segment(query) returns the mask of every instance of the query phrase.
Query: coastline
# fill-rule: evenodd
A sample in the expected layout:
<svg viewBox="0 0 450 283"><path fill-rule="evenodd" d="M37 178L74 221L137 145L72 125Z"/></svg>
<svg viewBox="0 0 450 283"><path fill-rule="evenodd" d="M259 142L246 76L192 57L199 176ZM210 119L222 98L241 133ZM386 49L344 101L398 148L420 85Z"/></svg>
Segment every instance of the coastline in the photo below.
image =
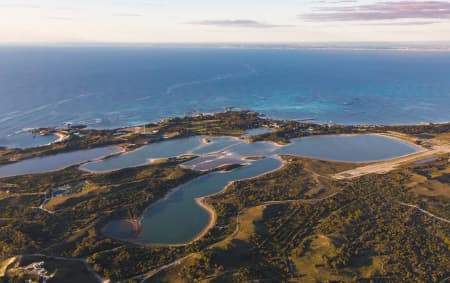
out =
<svg viewBox="0 0 450 283"><path fill-rule="evenodd" d="M56 136L57 136L57 140L54 141L48 144L49 145L56 143L59 143L65 141L69 136L67 134L59 133L61 132L57 132L53 134Z"/></svg>
<svg viewBox="0 0 450 283"><path fill-rule="evenodd" d="M291 139L296 139L331 136L351 136L376 135L395 140L409 145L417 151L402 156L385 159L364 161L363 162L353 161L346 161L349 163L357 163L361 164L376 163L380 164L396 160L429 151L430 150L414 143L413 136L399 132L391 132L388 130L381 132L358 133L357 131L352 130L353 133L343 134L327 133L325 130L314 135L302 136ZM215 210L206 202L207 198L223 193L235 182L243 180L248 180L262 176L281 169L287 163L278 155L269 155L266 157L281 159L281 165L275 169L265 172L253 177L241 179L229 182L219 192L194 199L196 204L208 213L210 217L208 223L194 239L186 243L163 245L164 246L174 246L187 245L200 239L214 226L217 220L217 216ZM125 147L116 145L111 147L120 148L120 150L99 157L63 167L46 171L39 172L39 174L61 170L75 165L79 165L78 169L87 172L94 174L102 174L116 171L121 169L115 169L104 171L96 171L87 169L83 167L86 163L93 162L97 162L115 156L141 150L144 147L153 143L147 143L131 150ZM125 219L132 226L136 226L135 231L139 231L146 213L150 209L169 198L182 187L186 185L209 172L211 170L194 170L198 172L198 176L188 182L171 189L161 198L144 209L140 216L132 221ZM192 150L185 152L187 154L210 143L205 140L209 138L215 138L226 137L244 143L252 143L243 136L215 135L199 135L191 134L184 136L178 136L170 139L170 140L196 136L203 141ZM150 164L156 160L166 159L168 158L155 158L151 159L147 159L145 163L132 166L126 168L138 167ZM287 144L282 144L272 141L256 141L253 143L270 143L275 147L285 147ZM305 158L328 161L346 162L337 160L320 158L309 156L304 156L298 155ZM229 148L234 146L234 143L222 149L210 152L204 155L212 154L225 151ZM55 133L59 137L58 141L68 136L61 133ZM119 239L127 241L135 242L130 236L129 239ZM181 167L190 168L187 166L181 165ZM289 154L282 154L288 157ZM165 142L163 140L155 142Z"/></svg>

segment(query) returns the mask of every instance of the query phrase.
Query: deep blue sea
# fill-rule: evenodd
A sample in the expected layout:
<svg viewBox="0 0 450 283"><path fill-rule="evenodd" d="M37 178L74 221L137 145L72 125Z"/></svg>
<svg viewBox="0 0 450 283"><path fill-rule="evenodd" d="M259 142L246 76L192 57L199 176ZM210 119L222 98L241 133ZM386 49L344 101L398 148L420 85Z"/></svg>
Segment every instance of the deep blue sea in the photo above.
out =
<svg viewBox="0 0 450 283"><path fill-rule="evenodd" d="M297 119L314 118L318 122L328 122L348 124L373 123L389 124L450 121L450 53L382 51L340 51L253 49L215 49L111 47L0 47L0 137L4 137L24 128L44 126L60 126L65 122L84 123L97 128L124 126L155 121L167 117L189 114L195 112L217 112L229 107L249 109L263 113L271 117Z"/></svg>

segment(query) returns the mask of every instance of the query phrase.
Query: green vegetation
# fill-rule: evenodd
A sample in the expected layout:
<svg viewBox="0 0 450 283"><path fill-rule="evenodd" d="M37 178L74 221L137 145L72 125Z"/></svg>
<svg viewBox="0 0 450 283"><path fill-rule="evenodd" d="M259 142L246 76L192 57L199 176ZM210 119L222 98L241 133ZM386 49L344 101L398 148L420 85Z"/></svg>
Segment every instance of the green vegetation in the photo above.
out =
<svg viewBox="0 0 450 283"><path fill-rule="evenodd" d="M165 163L131 168L104 174L90 174L79 171L75 168L69 168L57 172L8 178L2 179L1 187L6 185L9 189L7 194L3 194L0 200L0 219L4 222L0 229L0 258L4 259L15 255L41 253L69 257L84 257L100 251L121 247L123 243L104 237L100 231L106 221L112 219L129 217L129 210L141 212L151 203L165 195L169 190L198 176L199 173L176 166L185 159L170 159ZM51 213L38 208L49 193L52 188L70 184L73 190L60 201L53 204Z"/></svg>
<svg viewBox="0 0 450 283"><path fill-rule="evenodd" d="M349 165L326 162L319 162L294 157L285 168L255 180L238 182L225 193L209 198L218 213L218 226L226 227L224 233L231 235L218 244L212 245L196 256L196 260L190 260L181 265L162 272L148 282L172 282L175 278L180 282L191 282L195 279L216 282L246 282L254 280L265 280L277 282L291 281L308 282L332 280L353 281L402 281L437 282L449 276L450 255L449 224L435 219L409 207L401 206L400 202L416 204L440 216L448 218L450 199L446 197L429 197L411 193L411 183L416 170L432 171L440 181L449 169L448 155L432 164L412 166L383 175L368 175L354 180L335 182L326 177L326 173ZM240 225L244 225L237 233L233 233L236 226L236 216ZM311 190L321 193L311 194ZM316 174L323 176L315 179ZM448 181L445 185L449 190Z"/></svg>
<svg viewBox="0 0 450 283"><path fill-rule="evenodd" d="M19 256L17 263L10 266L1 282L20 282L35 278L22 269L32 263L44 262L44 268L55 276L47 282L95 282L94 274L87 266L100 275L115 281L138 282L145 278L147 282L247 282L257 280L272 282L322 282L326 281L363 282L439 282L450 276L450 224L437 218L450 219L450 168L447 154L424 164L409 164L386 174L362 176L354 179L337 181L331 177L336 173L356 168L362 164L340 163L282 156L285 166L279 170L254 179L235 182L223 193L208 198L204 201L216 211L216 224L199 240L185 246L145 246L109 238L101 232L107 222L114 219L136 219L148 205L163 197L168 191L205 173L184 169L178 165L190 157L168 159L158 163L101 174L91 174L72 167L55 172L0 179L0 263L14 256ZM278 121L261 118L257 113L245 111L169 119L143 127L98 131L79 128L76 132L65 130L69 138L63 142L46 147L24 150L0 149L0 164L22 159L76 149L109 145L118 145L129 148L165 139L193 135L241 135L244 130L263 126L276 128L276 132L256 136L253 140L270 140L283 143L294 137L319 134L384 132L391 131L410 134L425 142L434 139L449 140L450 124L410 126L334 126L307 124L294 121ZM55 188L64 188L63 193L43 204ZM227 165L217 170L234 170L238 165ZM180 259L180 264L169 265Z"/></svg>

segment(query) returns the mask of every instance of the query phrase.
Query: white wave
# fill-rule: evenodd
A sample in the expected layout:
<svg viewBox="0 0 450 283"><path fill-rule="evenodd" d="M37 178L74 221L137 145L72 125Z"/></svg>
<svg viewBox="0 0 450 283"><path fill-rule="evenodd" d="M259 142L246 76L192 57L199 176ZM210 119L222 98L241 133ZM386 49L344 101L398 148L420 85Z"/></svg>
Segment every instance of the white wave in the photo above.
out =
<svg viewBox="0 0 450 283"><path fill-rule="evenodd" d="M31 132L35 129L33 128L29 128L29 127L27 128L23 128L15 132L14 131L14 135L18 135L18 134Z"/></svg>
<svg viewBox="0 0 450 283"><path fill-rule="evenodd" d="M1 119L0 118L0 123L8 121L12 119L24 119L24 118L29 116L34 115L38 112L41 112L48 109L48 108L57 107L68 102L82 98L89 97L97 95L98 94L88 94L84 93L72 98L63 99L56 102L45 104L32 108L22 111L17 111L11 112L8 116Z"/></svg>
<svg viewBox="0 0 450 283"><path fill-rule="evenodd" d="M6 122L10 120L12 120L15 118L11 117L7 117L9 116L2 118L0 119L0 123Z"/></svg>
<svg viewBox="0 0 450 283"><path fill-rule="evenodd" d="M195 85L225 80L240 76L256 74L257 72L255 68L248 64L244 64L246 65L242 65L245 67L246 71L233 73L221 74L214 76L214 77L203 80L196 80L184 82L179 83L168 86L166 90L166 95L170 95L174 93L175 91L184 87ZM151 99L155 96L153 95L150 95L146 96L135 99L137 101L143 101Z"/></svg>
<svg viewBox="0 0 450 283"><path fill-rule="evenodd" d="M5 122L12 119L16 119L23 118L30 115L43 111L52 106L52 104L45 104L43 105L37 106L33 108L28 109L23 111L18 112L20 111L11 112L9 116L1 119L0 122Z"/></svg>
<svg viewBox="0 0 450 283"><path fill-rule="evenodd" d="M45 110L52 105L50 104L46 104L44 105L43 105L36 107L20 112L16 112L16 114L12 115L9 116L2 119L3 121L1 122L4 122L13 119L17 119L22 118L35 113L38 112Z"/></svg>
<svg viewBox="0 0 450 283"><path fill-rule="evenodd" d="M203 81L195 81L185 82L177 84L172 85L167 88L166 93L168 95L172 94L175 90L188 86L190 86L205 83L211 80L205 80Z"/></svg>
<svg viewBox="0 0 450 283"><path fill-rule="evenodd" d="M89 97L91 97L96 95L98 94L91 94L87 93L89 94L81 94L74 97L63 99L58 101L54 103L54 106L59 106L63 104L65 104L69 102L84 98Z"/></svg>
<svg viewBox="0 0 450 283"><path fill-rule="evenodd" d="M80 98L89 97L97 95L98 94L88 93L86 94L80 94L78 97Z"/></svg>
<svg viewBox="0 0 450 283"><path fill-rule="evenodd" d="M403 106L401 109L405 111L415 111L419 110L426 111L432 111L436 109L436 105L431 103L423 102L419 102L419 103L412 105Z"/></svg>
<svg viewBox="0 0 450 283"><path fill-rule="evenodd" d="M59 106L63 104L67 103L74 100L73 98L68 98L70 99L64 99L59 101L55 103L55 106Z"/></svg>
<svg viewBox="0 0 450 283"><path fill-rule="evenodd" d="M151 95L143 97L140 98L137 98L136 101L143 101L151 99L153 96Z"/></svg>
<svg viewBox="0 0 450 283"><path fill-rule="evenodd" d="M226 80L237 77L241 76L250 75L256 74L257 72L255 68L248 64L244 64L246 71L242 72L231 73L223 74L216 75L215 77L203 80L197 80L193 81L183 82L169 86L166 91L166 94L169 95L181 88L189 86L207 83Z"/></svg>

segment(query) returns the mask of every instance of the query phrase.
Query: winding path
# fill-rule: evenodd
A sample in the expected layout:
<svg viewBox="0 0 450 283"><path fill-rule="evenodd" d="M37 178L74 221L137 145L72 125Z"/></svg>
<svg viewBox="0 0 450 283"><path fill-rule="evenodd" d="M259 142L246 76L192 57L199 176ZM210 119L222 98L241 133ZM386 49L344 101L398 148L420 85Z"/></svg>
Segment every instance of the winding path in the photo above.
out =
<svg viewBox="0 0 450 283"><path fill-rule="evenodd" d="M124 282L128 280L141 280L140 282L142 283L154 276L158 273L164 270L174 266L180 264L185 260L193 256L198 253L191 253L191 254L176 260L170 263L149 271L143 274L130 278L120 282ZM281 204L296 202L313 203L322 201L330 198L334 196L340 192L336 192L323 198L317 199L297 199L277 201L269 201L261 203L255 206ZM236 218L236 227L234 231L227 239L234 236L238 233L239 229L239 212Z"/></svg>
<svg viewBox="0 0 450 283"><path fill-rule="evenodd" d="M416 209L425 214L431 217L444 222L448 224L450 224L450 221L446 219L435 215L430 212L423 209L422 209L416 205L400 202L398 202L398 204Z"/></svg>
<svg viewBox="0 0 450 283"><path fill-rule="evenodd" d="M149 279L158 273L166 269L176 265L180 264L185 260L193 256L198 253L192 253L184 257L178 259L170 263L151 270L143 274L138 275L118 282L127 282L131 280L139 280L140 283L142 283Z"/></svg>

